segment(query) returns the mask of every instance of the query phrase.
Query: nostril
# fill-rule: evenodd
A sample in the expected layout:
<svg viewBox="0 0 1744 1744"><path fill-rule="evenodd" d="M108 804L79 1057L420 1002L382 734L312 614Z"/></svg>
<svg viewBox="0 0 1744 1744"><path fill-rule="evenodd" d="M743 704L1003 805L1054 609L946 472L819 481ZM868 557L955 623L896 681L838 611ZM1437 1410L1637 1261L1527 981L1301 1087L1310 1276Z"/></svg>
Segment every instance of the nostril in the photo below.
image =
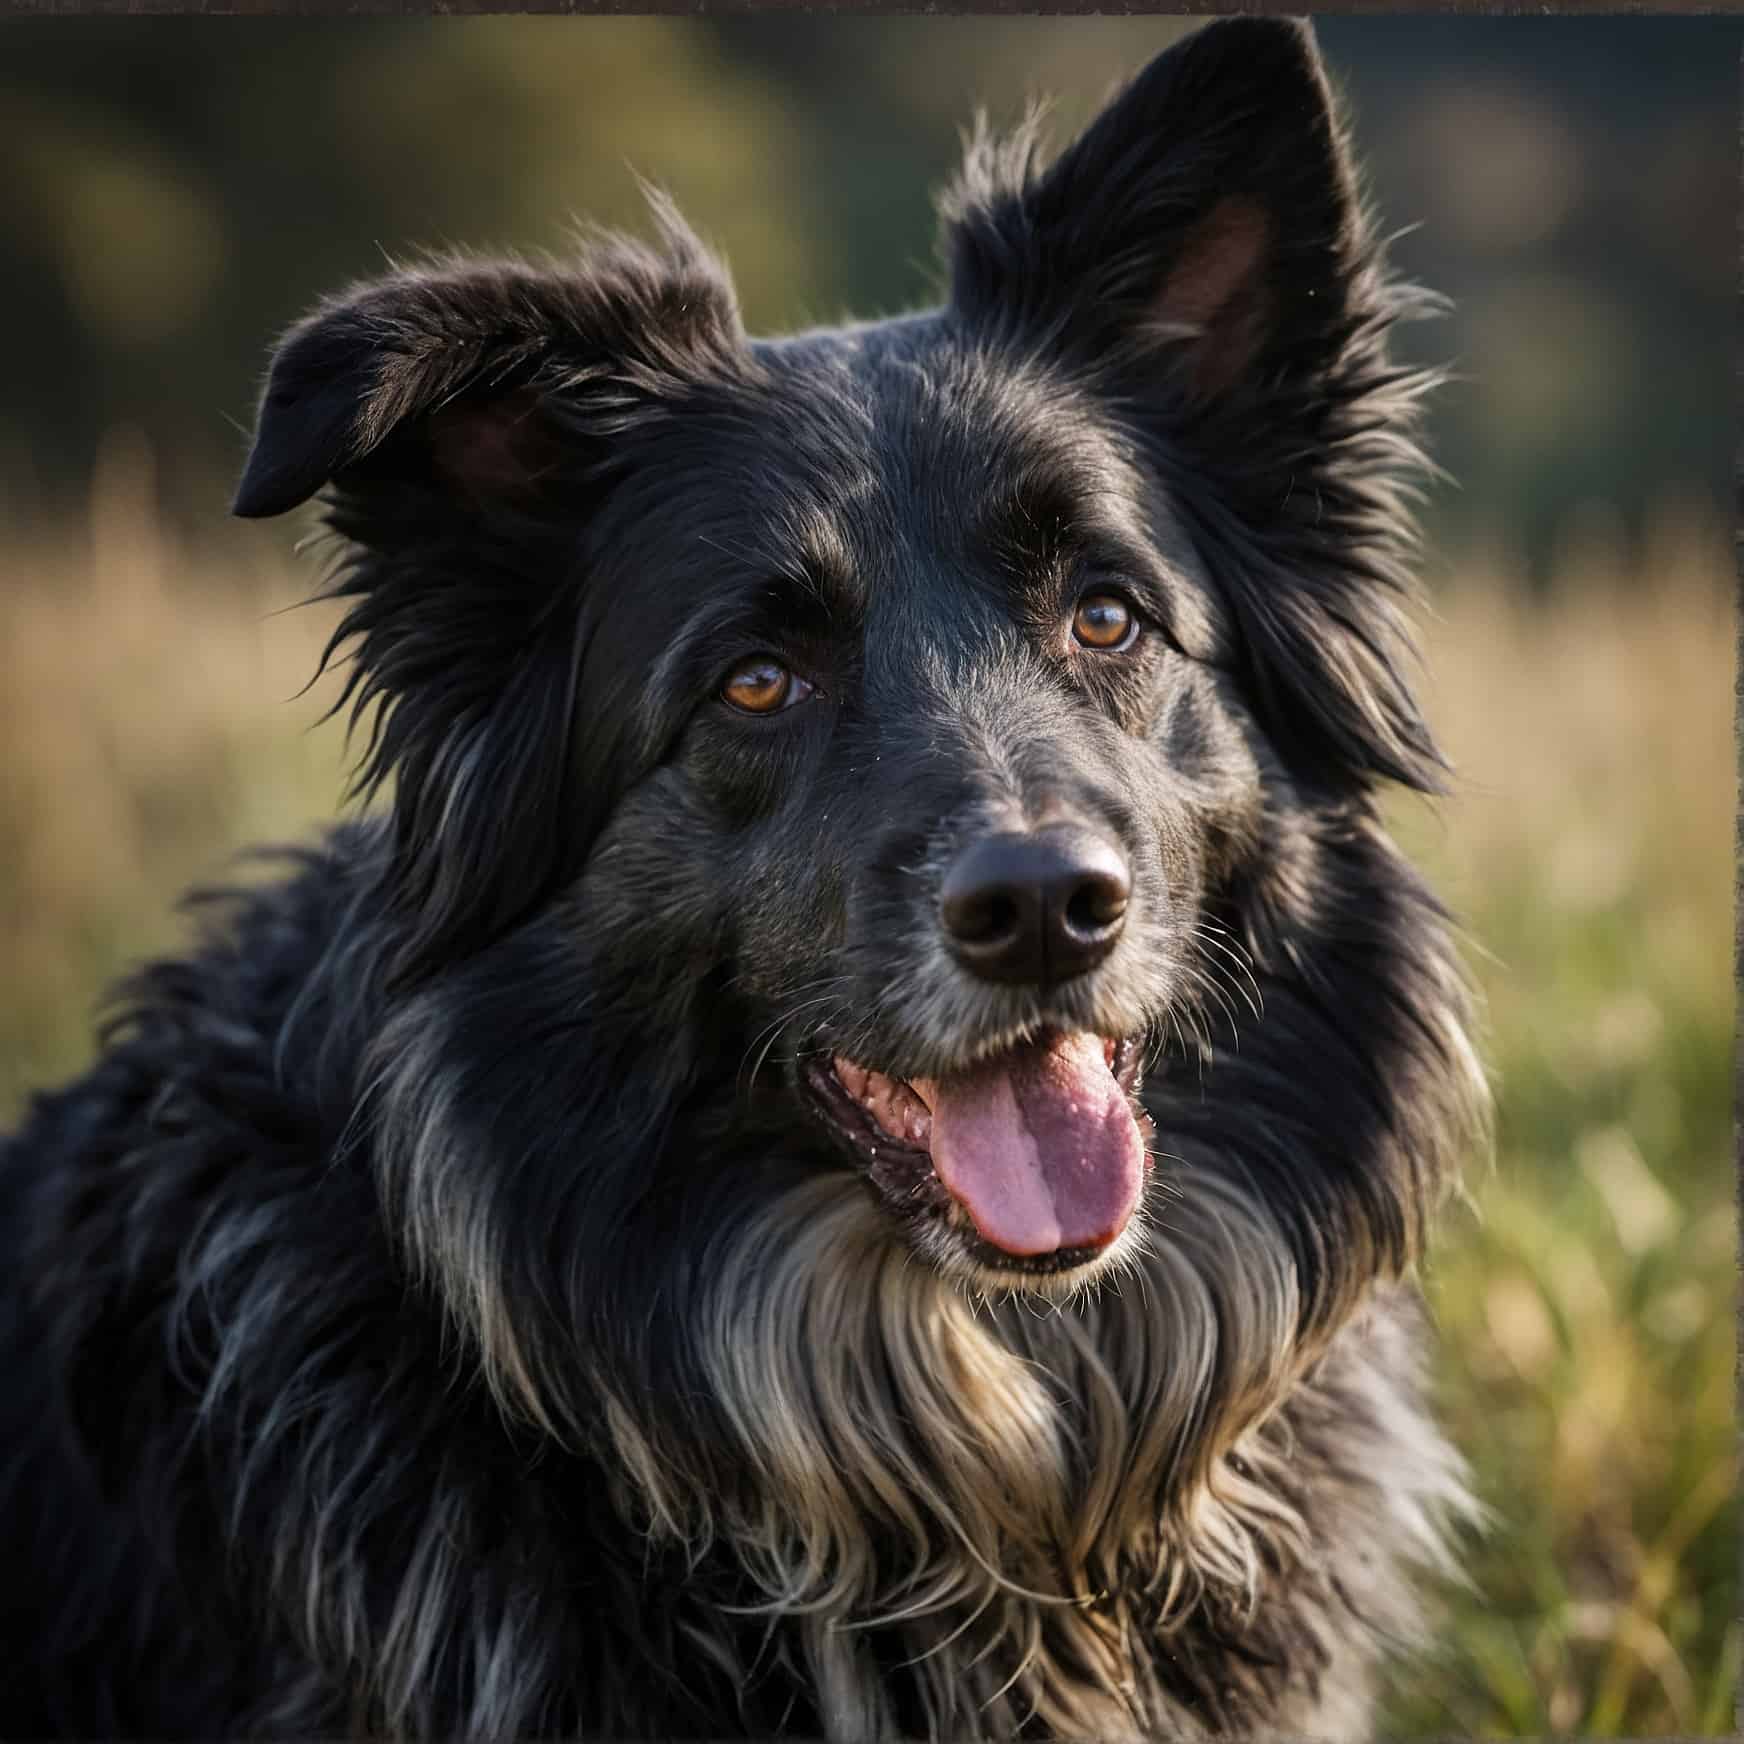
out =
<svg viewBox="0 0 1744 1744"><path fill-rule="evenodd" d="M975 892L945 904L944 917L946 925L955 938L965 944L989 944L1009 936L1017 930L1020 920L1018 905L1008 893L1002 890Z"/></svg>
<svg viewBox="0 0 1744 1744"><path fill-rule="evenodd" d="M1083 881L1073 892L1066 905L1065 918L1069 930L1081 934L1094 934L1104 931L1122 920L1127 906L1130 887L1125 879L1106 875L1099 875Z"/></svg>

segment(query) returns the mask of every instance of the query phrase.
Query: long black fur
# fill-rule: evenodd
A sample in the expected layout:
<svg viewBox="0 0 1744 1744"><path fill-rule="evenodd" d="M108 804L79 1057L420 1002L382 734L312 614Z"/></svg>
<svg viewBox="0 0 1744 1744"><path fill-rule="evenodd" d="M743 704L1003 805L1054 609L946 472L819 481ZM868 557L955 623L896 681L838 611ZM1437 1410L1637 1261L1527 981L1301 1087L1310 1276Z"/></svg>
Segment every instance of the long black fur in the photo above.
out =
<svg viewBox="0 0 1744 1744"><path fill-rule="evenodd" d="M1430 303L1386 276L1307 29L1246 19L1212 25L1153 63L1051 169L1032 138L977 141L946 207L947 300L931 313L768 343L745 338L723 272L667 211L658 249L606 238L562 263L443 260L357 289L315 311L278 350L237 512L275 515L326 488L369 788L392 803L286 859L280 877L200 901L196 943L125 985L86 1076L37 1100L0 1155L0 1731L9 1736L922 1734L1348 1731L1368 1723L1372 1667L1413 1634L1412 1568L1437 1561L1459 1469L1421 1414L1407 1277L1482 1105L1445 917L1379 828L1379 786L1436 787L1442 767L1409 687L1407 487L1421 379L1388 360L1387 329ZM903 1077L939 1074L1048 1025L1143 1035L1157 1155L1141 1248L1064 1304L986 1298L942 1227L840 1151L805 1103L803 1067L831 1046ZM937 947L940 869L1002 807L1094 818L1132 861L1135 919L1105 966L1051 991L970 986ZM1097 665L1058 639L1086 583L1122 588L1149 620L1136 652ZM715 696L733 661L771 650L816 690L778 719L735 717Z"/></svg>

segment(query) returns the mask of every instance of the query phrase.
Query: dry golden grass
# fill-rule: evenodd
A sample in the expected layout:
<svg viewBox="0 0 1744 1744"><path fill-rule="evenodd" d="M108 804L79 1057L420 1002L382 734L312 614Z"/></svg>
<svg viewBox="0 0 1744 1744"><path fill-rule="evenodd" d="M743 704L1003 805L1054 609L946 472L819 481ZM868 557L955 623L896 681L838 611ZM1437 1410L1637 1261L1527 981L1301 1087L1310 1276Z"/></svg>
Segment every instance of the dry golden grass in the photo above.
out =
<svg viewBox="0 0 1744 1744"><path fill-rule="evenodd" d="M88 1051L93 1002L110 977L133 958L172 945L182 934L172 904L190 881L223 875L230 855L250 842L297 836L333 809L343 783L343 735L336 723L315 726L331 687L296 702L334 618L330 608L281 609L310 590L310 572L284 561L279 540L237 538L198 559L179 549L149 510L149 465L141 450L120 442L105 452L85 527L0 552L0 958L7 966L8 997L0 1003L0 1110L26 1087L70 1070Z"/></svg>
<svg viewBox="0 0 1744 1744"><path fill-rule="evenodd" d="M1535 607L1475 569L1450 587L1430 635L1431 709L1463 774L1459 794L1437 810L1402 801L1397 825L1470 926L1500 1096L1497 1159L1472 1174L1477 1213L1452 1215L1427 1281L1443 1330L1441 1406L1498 1524L1471 1553L1474 1591L1453 1597L1441 1654L1394 1693L1391 1723L1401 1733L1708 1732L1730 1729L1738 1660L1732 1375L1735 1240L1730 1167L1733 625L1715 539L1672 540L1639 577L1573 574L1553 604ZM279 611L312 587L314 566L290 560L282 532L238 530L199 554L178 549L149 512L145 456L121 442L108 451L85 528L0 550L0 962L0 1117L87 1057L93 1001L117 970L179 938L172 899L252 841L300 837L333 811L344 777L341 729L316 723L332 686L295 701L333 619L330 608Z"/></svg>

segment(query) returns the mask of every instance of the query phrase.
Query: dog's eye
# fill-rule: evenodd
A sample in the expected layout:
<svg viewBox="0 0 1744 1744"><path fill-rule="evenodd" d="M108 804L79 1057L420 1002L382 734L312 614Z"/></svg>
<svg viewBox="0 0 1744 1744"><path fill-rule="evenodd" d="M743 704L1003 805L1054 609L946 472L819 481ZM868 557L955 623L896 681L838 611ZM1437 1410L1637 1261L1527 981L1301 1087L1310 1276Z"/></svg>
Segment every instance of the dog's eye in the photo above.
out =
<svg viewBox="0 0 1744 1744"><path fill-rule="evenodd" d="M1138 633L1138 617L1125 600L1113 593L1088 594L1079 601L1073 619L1073 636L1080 645L1102 652L1118 651L1130 645Z"/></svg>
<svg viewBox="0 0 1744 1744"><path fill-rule="evenodd" d="M730 674L719 694L728 704L741 712L758 715L772 714L795 705L811 694L814 687L771 658L760 656L743 663Z"/></svg>

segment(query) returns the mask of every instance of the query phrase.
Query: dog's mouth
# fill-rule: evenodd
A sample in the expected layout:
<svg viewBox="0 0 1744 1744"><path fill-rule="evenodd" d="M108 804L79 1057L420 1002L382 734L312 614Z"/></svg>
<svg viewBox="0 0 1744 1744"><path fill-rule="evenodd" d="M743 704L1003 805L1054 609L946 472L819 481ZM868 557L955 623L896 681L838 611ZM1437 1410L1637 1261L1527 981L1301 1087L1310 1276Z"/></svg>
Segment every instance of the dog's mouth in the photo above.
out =
<svg viewBox="0 0 1744 1744"><path fill-rule="evenodd" d="M1134 1100L1143 1054L1135 1039L1053 1031L942 1078L899 1079L835 1053L809 1058L803 1076L823 1119L860 1157L879 1192L903 1215L934 1213L968 1220L982 1263L1005 1271L1060 1272L1093 1262L1114 1244L1134 1217L1149 1162L1143 1128L1149 1123Z"/></svg>

